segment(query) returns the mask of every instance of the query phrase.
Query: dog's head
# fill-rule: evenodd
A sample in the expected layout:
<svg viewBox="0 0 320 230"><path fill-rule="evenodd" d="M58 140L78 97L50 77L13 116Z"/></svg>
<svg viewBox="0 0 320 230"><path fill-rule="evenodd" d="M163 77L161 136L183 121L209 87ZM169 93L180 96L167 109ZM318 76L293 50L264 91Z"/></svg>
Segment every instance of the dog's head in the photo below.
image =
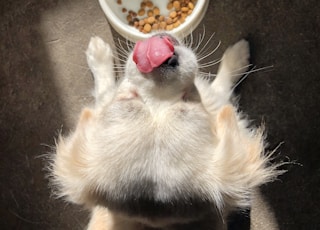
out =
<svg viewBox="0 0 320 230"><path fill-rule="evenodd" d="M128 80L134 84L140 86L140 88L144 88L149 95L156 95L166 97L171 97L177 94L181 94L181 92L189 90L193 85L194 78L198 75L199 67L195 53L181 41L171 35L164 33L160 33L146 40L137 42L134 47L133 51L129 56L126 65L125 72L125 76L129 76Z"/></svg>

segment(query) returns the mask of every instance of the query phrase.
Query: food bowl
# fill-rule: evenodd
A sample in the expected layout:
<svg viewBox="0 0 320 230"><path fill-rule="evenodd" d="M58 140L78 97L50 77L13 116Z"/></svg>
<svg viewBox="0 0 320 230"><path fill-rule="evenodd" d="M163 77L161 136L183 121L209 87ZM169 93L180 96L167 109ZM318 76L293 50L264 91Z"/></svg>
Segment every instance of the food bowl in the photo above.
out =
<svg viewBox="0 0 320 230"><path fill-rule="evenodd" d="M99 0L100 5L104 12L109 22L116 31L125 38L134 42L150 37L153 34L160 31L164 31L180 38L184 37L191 33L197 26L200 22L204 16L208 6L209 0L197 0L191 13L189 11L189 14L180 25L172 29L168 30L161 28L152 31L147 33L145 31L141 31L132 25L129 25L128 16L128 12L140 12L142 2L150 2L160 10L161 14L166 17L170 17L170 10L168 10L168 5L169 1L165 0L155 0L151 1L135 0ZM141 16L137 15L137 19L142 19L149 16Z"/></svg>

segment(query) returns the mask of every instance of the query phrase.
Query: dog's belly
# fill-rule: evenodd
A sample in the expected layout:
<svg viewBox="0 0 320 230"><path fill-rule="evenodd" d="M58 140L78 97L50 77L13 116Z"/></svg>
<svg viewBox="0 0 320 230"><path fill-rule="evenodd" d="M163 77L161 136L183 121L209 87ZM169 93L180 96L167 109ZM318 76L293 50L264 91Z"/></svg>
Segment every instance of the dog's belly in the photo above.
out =
<svg viewBox="0 0 320 230"><path fill-rule="evenodd" d="M158 218L178 218L183 219L196 218L208 212L212 207L212 202L206 195L205 186L202 182L202 174L206 172L212 154L208 149L213 146L214 137L212 133L208 116L199 104L180 103L165 110L153 113L139 101L116 102L108 108L104 115L103 122L99 126L107 127L103 132L104 140L97 141L101 133L96 131L96 143L104 142L103 147L97 149L104 149L105 153L104 165L107 167L104 184L105 191L95 194L97 202L106 206L111 210L135 217ZM112 148L108 148L112 143ZM109 164L110 160L114 164Z"/></svg>

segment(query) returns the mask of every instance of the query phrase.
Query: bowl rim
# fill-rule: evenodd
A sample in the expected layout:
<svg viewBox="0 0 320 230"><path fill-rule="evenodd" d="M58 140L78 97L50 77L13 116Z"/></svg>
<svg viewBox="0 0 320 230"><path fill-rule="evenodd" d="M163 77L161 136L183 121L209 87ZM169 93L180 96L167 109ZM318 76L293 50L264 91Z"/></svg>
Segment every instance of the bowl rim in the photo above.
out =
<svg viewBox="0 0 320 230"><path fill-rule="evenodd" d="M158 32L153 32L146 34L143 33L119 19L114 12L113 12L108 4L108 0L99 0L99 3L103 11L112 27L122 36L126 39L130 40L134 42L145 39ZM197 0L197 3L196 3L192 13L186 19L186 21L177 27L170 31L164 31L173 35L179 37L177 38L182 38L188 35L199 25L205 14L208 7L209 0ZM117 3L114 1L115 5Z"/></svg>

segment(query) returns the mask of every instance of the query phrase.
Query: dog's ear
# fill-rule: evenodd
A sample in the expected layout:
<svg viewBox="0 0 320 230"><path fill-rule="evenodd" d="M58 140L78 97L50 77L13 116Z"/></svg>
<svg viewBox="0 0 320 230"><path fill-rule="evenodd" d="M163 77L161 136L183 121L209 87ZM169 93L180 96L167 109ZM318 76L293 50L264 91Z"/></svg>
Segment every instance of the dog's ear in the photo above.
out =
<svg viewBox="0 0 320 230"><path fill-rule="evenodd" d="M263 133L263 129L251 130L246 127L246 124L241 121L237 115L233 106L227 105L222 108L218 113L215 128L218 139L217 152L216 150L215 160L219 169L215 171L219 174L219 178L222 186L221 190L225 195L225 200L230 206L247 207L250 205L250 196L254 189L261 185L274 179L280 172L276 170L277 166L275 165L269 165L270 158L270 154L265 154L264 138Z"/></svg>
<svg viewBox="0 0 320 230"><path fill-rule="evenodd" d="M69 201L76 203L82 204L86 202L86 186L84 185L83 178L85 178L84 172L87 167L87 164L85 159L87 154L86 137L86 128L89 124L93 118L93 111L87 108L84 108L78 121L76 130L72 134L65 138L61 136L56 144L56 153L53 157L51 169L52 183L54 187L55 194L59 197L63 197Z"/></svg>

